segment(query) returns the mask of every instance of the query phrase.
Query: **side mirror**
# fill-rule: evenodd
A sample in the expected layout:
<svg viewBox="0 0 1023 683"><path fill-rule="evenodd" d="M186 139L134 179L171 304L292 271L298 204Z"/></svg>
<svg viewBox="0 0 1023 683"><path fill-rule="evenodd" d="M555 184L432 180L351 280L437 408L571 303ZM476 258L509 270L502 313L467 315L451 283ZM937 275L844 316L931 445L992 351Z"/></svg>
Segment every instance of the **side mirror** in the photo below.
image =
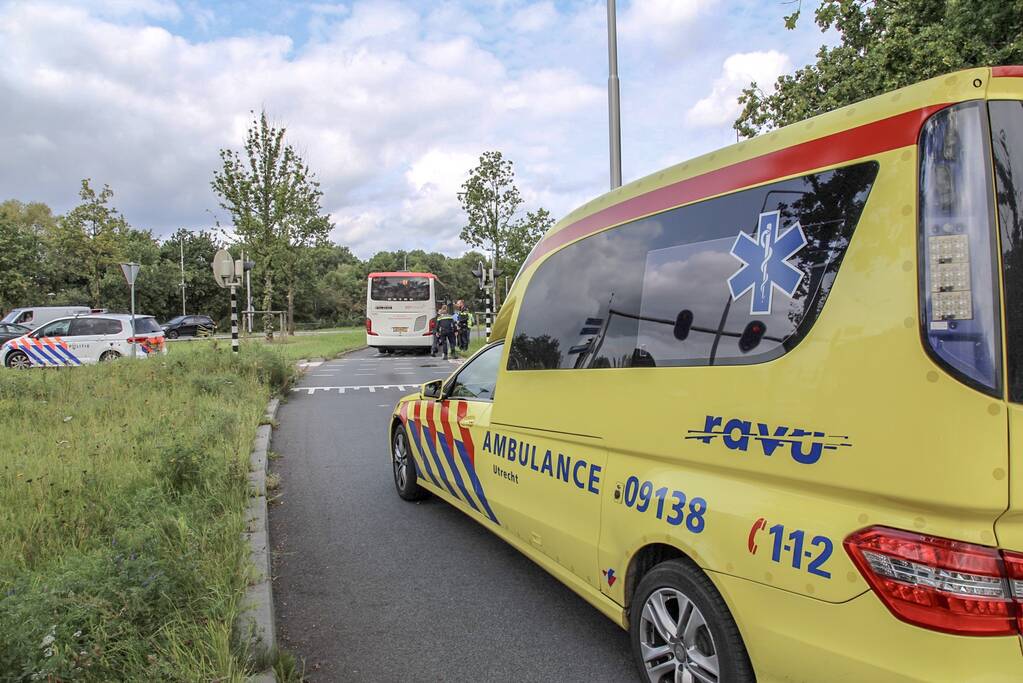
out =
<svg viewBox="0 0 1023 683"><path fill-rule="evenodd" d="M421 390L421 394L423 398L440 399L441 397L443 382L442 380L433 380L435 381L428 382L422 385Z"/></svg>

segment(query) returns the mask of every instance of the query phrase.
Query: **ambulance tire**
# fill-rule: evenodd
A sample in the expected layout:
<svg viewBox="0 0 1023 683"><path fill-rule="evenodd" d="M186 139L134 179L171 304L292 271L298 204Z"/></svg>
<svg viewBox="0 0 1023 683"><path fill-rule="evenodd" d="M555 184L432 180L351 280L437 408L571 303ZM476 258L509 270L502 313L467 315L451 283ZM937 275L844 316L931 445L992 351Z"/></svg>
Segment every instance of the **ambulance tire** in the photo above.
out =
<svg viewBox="0 0 1023 683"><path fill-rule="evenodd" d="M108 350L102 354L99 358L99 362L106 362L118 359L122 356L119 352L112 350Z"/></svg>
<svg viewBox="0 0 1023 683"><path fill-rule="evenodd" d="M429 493L419 485L415 461L412 454L406 430L401 423L396 423L392 432L391 447L391 456L392 472L397 493L405 501L415 501L423 499Z"/></svg>
<svg viewBox="0 0 1023 683"><path fill-rule="evenodd" d="M722 597L708 577L694 564L684 558L659 563L641 579L634 593L630 609L630 639L634 658L642 681L661 680L718 680L724 683L755 683L756 678L739 630ZM657 604L665 606L669 625L676 626L683 620L677 612L686 608L688 616L684 621L695 625L693 629L681 628L683 635L666 639L661 636L662 628L657 628L652 607ZM716 655L718 670L705 678L698 675L702 656ZM649 663L644 661L643 652L655 648L663 650L667 644L667 652ZM663 675L652 674L651 669L663 669ZM689 674L675 675L678 668ZM693 610L688 612L687 604L691 604ZM652 609L646 610L649 601Z"/></svg>
<svg viewBox="0 0 1023 683"><path fill-rule="evenodd" d="M5 365L9 368L25 369L32 366L31 360L25 353L20 351L14 351L8 355L5 361Z"/></svg>

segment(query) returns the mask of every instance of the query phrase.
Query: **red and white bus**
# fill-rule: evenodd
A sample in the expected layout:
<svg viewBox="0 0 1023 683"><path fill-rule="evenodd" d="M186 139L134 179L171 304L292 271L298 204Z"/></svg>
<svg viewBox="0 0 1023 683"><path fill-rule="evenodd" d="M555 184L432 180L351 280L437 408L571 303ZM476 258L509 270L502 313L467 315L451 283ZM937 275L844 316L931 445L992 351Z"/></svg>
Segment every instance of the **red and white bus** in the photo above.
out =
<svg viewBox="0 0 1023 683"><path fill-rule="evenodd" d="M430 351L437 308L438 289L440 282L434 274L419 272L373 272L368 275L366 325L367 345L388 354L396 349L414 349L426 352Z"/></svg>

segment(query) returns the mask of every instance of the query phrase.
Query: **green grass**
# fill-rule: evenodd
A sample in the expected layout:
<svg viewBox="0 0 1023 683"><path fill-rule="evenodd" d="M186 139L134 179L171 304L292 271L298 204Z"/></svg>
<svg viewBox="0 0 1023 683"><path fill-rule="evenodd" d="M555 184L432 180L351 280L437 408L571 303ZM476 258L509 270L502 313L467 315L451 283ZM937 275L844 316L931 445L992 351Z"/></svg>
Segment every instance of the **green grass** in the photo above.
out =
<svg viewBox="0 0 1023 683"><path fill-rule="evenodd" d="M61 680L112 681L242 681L246 673L239 644L232 642L232 630L246 582L243 510L248 498L248 459L255 430L271 392L284 390L293 376L288 354L249 344L238 358L202 342L192 351L144 361L123 361L71 369L0 372L0 681Z"/></svg>
<svg viewBox="0 0 1023 683"><path fill-rule="evenodd" d="M302 359L317 358L333 358L342 353L365 345L365 331L361 328L349 328L340 331L320 334L295 336L282 338L276 336L273 342L267 343L260 337L244 338L240 342L242 349L255 348L268 348L287 361L292 362ZM230 349L230 339L211 339L207 340L173 342L169 343L169 355L177 357L194 353L201 349L214 348L219 350Z"/></svg>

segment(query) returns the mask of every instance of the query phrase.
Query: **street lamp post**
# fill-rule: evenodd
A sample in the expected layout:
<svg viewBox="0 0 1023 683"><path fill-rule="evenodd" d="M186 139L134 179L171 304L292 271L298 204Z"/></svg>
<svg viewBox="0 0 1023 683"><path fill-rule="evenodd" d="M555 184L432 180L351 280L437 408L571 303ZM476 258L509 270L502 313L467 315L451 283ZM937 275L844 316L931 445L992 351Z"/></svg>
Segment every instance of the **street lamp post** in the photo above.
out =
<svg viewBox="0 0 1023 683"><path fill-rule="evenodd" d="M620 97L617 57L616 16L616 0L607 0L609 77L608 82L609 120L610 176L610 185L612 190L620 187L622 182L621 163Z"/></svg>

